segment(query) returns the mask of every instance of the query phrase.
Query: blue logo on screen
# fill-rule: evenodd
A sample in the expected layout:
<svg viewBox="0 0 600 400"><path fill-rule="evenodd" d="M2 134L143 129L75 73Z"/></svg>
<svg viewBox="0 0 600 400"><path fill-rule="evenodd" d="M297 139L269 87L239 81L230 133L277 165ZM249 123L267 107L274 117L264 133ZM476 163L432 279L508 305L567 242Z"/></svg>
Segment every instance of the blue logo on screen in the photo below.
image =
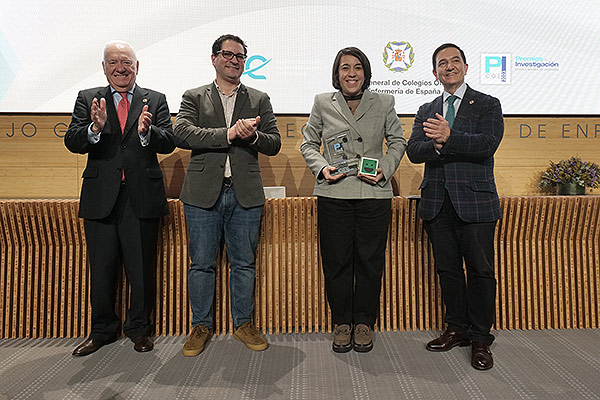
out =
<svg viewBox="0 0 600 400"><path fill-rule="evenodd" d="M507 82L507 56L485 56L485 73L489 75L494 74L500 82Z"/></svg>
<svg viewBox="0 0 600 400"><path fill-rule="evenodd" d="M245 67L245 71L243 74L248 76L253 79L267 79L265 75L256 74L256 72L262 68L269 63L271 59L268 60L264 57L260 55L253 55L246 60ZM262 63L252 68L252 63L257 64L253 61L258 61Z"/></svg>

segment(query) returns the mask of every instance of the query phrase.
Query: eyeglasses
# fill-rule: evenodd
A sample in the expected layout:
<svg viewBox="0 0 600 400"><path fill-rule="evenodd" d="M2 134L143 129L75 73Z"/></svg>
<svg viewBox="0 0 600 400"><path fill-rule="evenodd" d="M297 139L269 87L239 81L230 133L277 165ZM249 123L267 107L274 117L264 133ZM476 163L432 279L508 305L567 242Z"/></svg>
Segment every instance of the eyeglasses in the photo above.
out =
<svg viewBox="0 0 600 400"><path fill-rule="evenodd" d="M223 58L224 58L229 61L230 61L235 57L239 62L243 62L245 61L247 57L246 55L241 53L237 53L237 54L230 51L225 50L221 50L216 53L217 54L221 54Z"/></svg>

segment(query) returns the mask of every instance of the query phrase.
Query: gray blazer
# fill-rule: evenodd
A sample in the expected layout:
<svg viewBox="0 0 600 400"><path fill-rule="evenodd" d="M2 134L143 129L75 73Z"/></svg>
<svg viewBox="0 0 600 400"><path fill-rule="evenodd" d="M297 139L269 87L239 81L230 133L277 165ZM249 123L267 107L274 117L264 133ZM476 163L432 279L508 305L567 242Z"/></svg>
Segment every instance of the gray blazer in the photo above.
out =
<svg viewBox="0 0 600 400"><path fill-rule="evenodd" d="M174 125L174 134L177 147L192 150L190 161L188 165L180 197L181 202L203 208L210 208L215 204L221 192L226 158L229 154L234 190L238 202L245 208L263 205L265 201L258 157L258 152L271 156L279 152L281 145L281 139L268 95L257 90L241 85L237 96L232 119L232 126L239 119L261 117L257 132L258 138L254 144L237 139L228 144L227 129L223 107L215 85L211 84L186 91L183 96L181 106Z"/></svg>
<svg viewBox="0 0 600 400"><path fill-rule="evenodd" d="M393 96L374 93L366 90L356 111L352 114L340 91L333 93L325 93L317 95L307 124L303 134L303 141L300 148L309 168L317 178L314 190L314 195L335 198L360 199L369 198L391 198L393 194L391 184L391 179L405 152L406 144L399 119L394 108L395 103ZM327 183L320 171L331 162L326 151L321 154L321 145L329 138L344 133L349 136L351 149L349 157L366 157L378 159L384 177L375 186L361 180L355 176L347 176L332 184ZM387 150L384 156L382 149L384 138L387 145Z"/></svg>

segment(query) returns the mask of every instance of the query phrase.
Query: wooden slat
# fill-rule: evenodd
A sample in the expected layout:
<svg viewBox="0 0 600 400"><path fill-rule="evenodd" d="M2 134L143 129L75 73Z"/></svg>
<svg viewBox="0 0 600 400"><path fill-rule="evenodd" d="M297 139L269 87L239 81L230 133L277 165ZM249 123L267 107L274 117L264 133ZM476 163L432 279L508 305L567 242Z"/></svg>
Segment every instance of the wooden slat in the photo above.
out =
<svg viewBox="0 0 600 400"><path fill-rule="evenodd" d="M40 271L34 271L33 280L32 305L32 337L39 337L43 329L42 325L43 319L39 317L43 314L44 303L39 301L42 297L39 292L45 287L46 283L43 278L45 277L45 272L47 265L45 259L47 248L44 244L45 240L43 232L43 214L41 210L41 203L29 203L31 217L35 228L32 233L34 241L34 247L33 251L35 255L34 267Z"/></svg>
<svg viewBox="0 0 600 400"><path fill-rule="evenodd" d="M590 244L590 243L587 237L583 235L583 231L588 231L590 222L592 207L588 199L582 199L580 222L579 230L577 228L577 236L576 240L578 244L577 248L579 255L579 265L581 266L579 280L584 283L578 286L580 290L579 293L580 303L579 314L580 322L577 328L590 328L590 316L591 316L589 304L589 282L588 259L587 248Z"/></svg>
<svg viewBox="0 0 600 400"><path fill-rule="evenodd" d="M528 283L529 293L528 291L527 302L528 324L526 329L539 329L539 301L541 293L538 291L539 287L535 284L538 282L538 270L539 260L537 252L538 217L537 201L528 202L527 218L524 218L527 233L525 239L528 243L525 255L525 264L529 266Z"/></svg>
<svg viewBox="0 0 600 400"><path fill-rule="evenodd" d="M509 218L507 218L508 213L507 208L511 199L507 199L501 203L503 217L498 223L500 226L499 234L495 237L496 249L494 263L495 261L496 276L497 282L505 281L507 276L507 267L508 263L505 259L506 255L506 244L508 240L506 236L510 228L508 225ZM496 298L496 329L505 329L508 325L507 316L508 304L507 295L504 286L498 284L498 288Z"/></svg>
<svg viewBox="0 0 600 400"><path fill-rule="evenodd" d="M495 238L497 287L496 329L598 328L600 323L600 196L545 197L503 197L500 202L505 216L497 225ZM77 218L78 201L73 200L0 200L0 338L86 336L90 328L88 257L82 220ZM266 333L332 332L331 314L326 299L320 258L315 197L268 199L264 209L256 261L257 266L254 319L260 330ZM392 201L392 217L389 230L377 329L385 331L443 329L443 307L431 249L422 222L417 216L417 200L397 196ZM161 220L156 257L156 288L155 323L157 336L184 335L189 332L191 320L187 283L189 263L187 228L182 202L169 200L170 214ZM229 270L223 248L217 260L215 314L215 333L230 335L233 331L230 309ZM130 293L125 276L121 276L117 298L119 315L124 319Z"/></svg>
<svg viewBox="0 0 600 400"><path fill-rule="evenodd" d="M0 230L0 266L3 266L0 270L0 288L2 291L2 295L0 295L0 332L7 332L10 325L10 319L7 314L8 306L7 292L11 289L7 279L11 264L10 260L12 257L13 252L12 239L8 227L8 219L7 215L8 207L2 206L0 209L0 219L2 227ZM0 337L4 337L2 334Z"/></svg>
<svg viewBox="0 0 600 400"><path fill-rule="evenodd" d="M591 220L589 231L593 233L592 242L590 247L589 256L590 263L588 267L590 271L590 276L594 278L589 283L592 309L593 316L591 324L592 327L597 327L600 323L600 303L599 299L600 293L600 208L597 203L593 206L594 216Z"/></svg>

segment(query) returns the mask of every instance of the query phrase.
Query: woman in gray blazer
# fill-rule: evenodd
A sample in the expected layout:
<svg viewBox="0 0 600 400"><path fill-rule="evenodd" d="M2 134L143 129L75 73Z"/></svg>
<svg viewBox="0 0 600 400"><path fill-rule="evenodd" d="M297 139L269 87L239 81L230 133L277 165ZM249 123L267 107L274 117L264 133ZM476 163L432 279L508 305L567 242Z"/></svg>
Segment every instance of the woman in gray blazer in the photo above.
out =
<svg viewBox="0 0 600 400"><path fill-rule="evenodd" d="M377 317L389 221L391 215L392 177L405 151L406 143L394 106L394 98L389 95L375 93L368 90L371 77L370 62L362 51L354 47L348 47L339 51L333 64L332 83L337 92L317 95L305 130L301 150L308 166L316 177L314 193L318 199L318 221L322 260L327 296L335 326L333 348L334 352L346 352L352 349L359 352L368 352L373 348L372 329ZM384 139L388 148L384 155L382 150Z"/></svg>

